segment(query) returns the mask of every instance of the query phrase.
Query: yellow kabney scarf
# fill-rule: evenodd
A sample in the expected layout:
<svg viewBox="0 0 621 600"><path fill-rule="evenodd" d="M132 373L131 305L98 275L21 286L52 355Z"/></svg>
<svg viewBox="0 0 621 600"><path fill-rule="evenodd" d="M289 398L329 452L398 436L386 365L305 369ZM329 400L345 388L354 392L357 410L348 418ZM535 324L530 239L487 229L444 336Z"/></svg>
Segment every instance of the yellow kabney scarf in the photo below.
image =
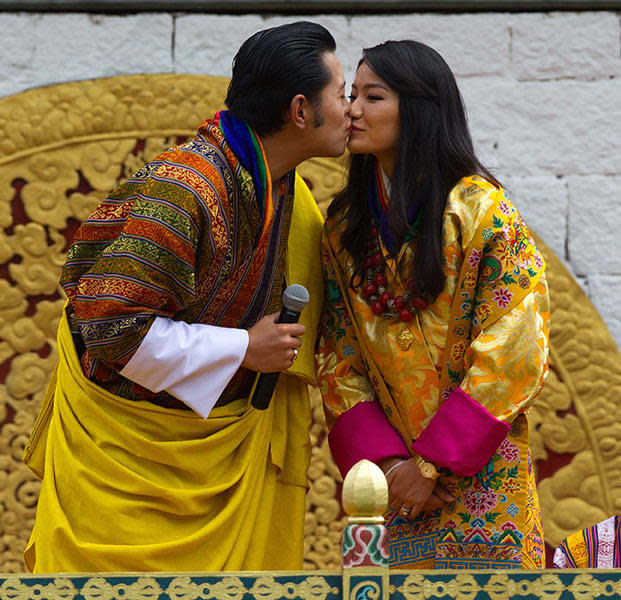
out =
<svg viewBox="0 0 621 600"><path fill-rule="evenodd" d="M83 375L64 313L58 332L59 360L23 456L25 463L43 480L34 527L25 552L25 563L32 572L155 571L193 571L301 569L302 563L306 476L310 453L308 432L311 420L307 384L315 381L313 358L316 331L323 301L323 287L319 254L322 218L308 189L298 176L288 249L288 282L304 284L312 297L300 320L308 329L294 367L281 376L268 410L255 411L244 398L214 409L207 420L190 411L163 408L148 402L127 401L97 386Z"/></svg>

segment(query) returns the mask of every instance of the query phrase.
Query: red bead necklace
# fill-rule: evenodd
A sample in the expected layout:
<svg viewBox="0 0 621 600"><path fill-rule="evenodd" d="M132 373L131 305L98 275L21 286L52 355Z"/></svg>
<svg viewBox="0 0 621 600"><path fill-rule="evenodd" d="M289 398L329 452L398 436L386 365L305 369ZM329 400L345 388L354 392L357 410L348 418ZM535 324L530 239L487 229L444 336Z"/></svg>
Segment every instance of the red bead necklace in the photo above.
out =
<svg viewBox="0 0 621 600"><path fill-rule="evenodd" d="M386 288L387 280L385 273L388 266L381 250L377 229L372 226L371 231L372 240L368 243L370 252L363 264L365 284L362 289L362 294L374 314L387 319L397 319L402 322L408 322L412 320L417 312L426 308L428 304L422 297L412 295L409 290L398 296L393 297Z"/></svg>

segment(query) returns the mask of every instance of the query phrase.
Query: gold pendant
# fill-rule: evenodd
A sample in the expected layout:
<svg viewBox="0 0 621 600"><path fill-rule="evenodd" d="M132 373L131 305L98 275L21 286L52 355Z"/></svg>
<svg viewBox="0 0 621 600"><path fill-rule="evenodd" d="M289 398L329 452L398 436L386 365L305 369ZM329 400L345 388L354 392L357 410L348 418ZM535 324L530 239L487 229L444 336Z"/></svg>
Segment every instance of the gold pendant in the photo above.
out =
<svg viewBox="0 0 621 600"><path fill-rule="evenodd" d="M398 339L398 343L401 349L405 352L410 346L415 338L409 329L405 328L399 333Z"/></svg>

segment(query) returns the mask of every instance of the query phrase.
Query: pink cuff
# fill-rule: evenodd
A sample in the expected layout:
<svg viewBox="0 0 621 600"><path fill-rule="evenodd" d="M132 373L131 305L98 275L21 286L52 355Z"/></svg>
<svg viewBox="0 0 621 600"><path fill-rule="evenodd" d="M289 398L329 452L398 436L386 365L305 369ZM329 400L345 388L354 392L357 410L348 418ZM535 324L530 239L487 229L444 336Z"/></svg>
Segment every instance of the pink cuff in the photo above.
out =
<svg viewBox="0 0 621 600"><path fill-rule="evenodd" d="M472 476L482 469L489 461L507 435L510 426L496 418L458 387L447 398L429 424L413 444L414 451L437 464L446 467L460 476Z"/></svg>
<svg viewBox="0 0 621 600"><path fill-rule="evenodd" d="M362 401L344 413L337 419L328 436L328 440L332 455L343 477L344 477L352 466L362 459L367 459L375 463L383 459L394 456L406 458L410 456L408 449L400 435L392 426L378 403Z"/></svg>

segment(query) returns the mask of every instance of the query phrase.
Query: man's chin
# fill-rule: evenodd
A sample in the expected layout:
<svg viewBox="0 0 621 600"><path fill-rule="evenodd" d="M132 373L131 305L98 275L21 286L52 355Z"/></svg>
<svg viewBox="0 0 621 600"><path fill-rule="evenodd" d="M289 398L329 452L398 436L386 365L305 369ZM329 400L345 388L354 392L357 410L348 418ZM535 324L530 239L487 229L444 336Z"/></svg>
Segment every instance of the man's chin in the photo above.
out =
<svg viewBox="0 0 621 600"><path fill-rule="evenodd" d="M341 157L345 153L347 148L347 144L345 142L340 149L327 149L321 154L316 156L320 157L331 158L336 158Z"/></svg>

